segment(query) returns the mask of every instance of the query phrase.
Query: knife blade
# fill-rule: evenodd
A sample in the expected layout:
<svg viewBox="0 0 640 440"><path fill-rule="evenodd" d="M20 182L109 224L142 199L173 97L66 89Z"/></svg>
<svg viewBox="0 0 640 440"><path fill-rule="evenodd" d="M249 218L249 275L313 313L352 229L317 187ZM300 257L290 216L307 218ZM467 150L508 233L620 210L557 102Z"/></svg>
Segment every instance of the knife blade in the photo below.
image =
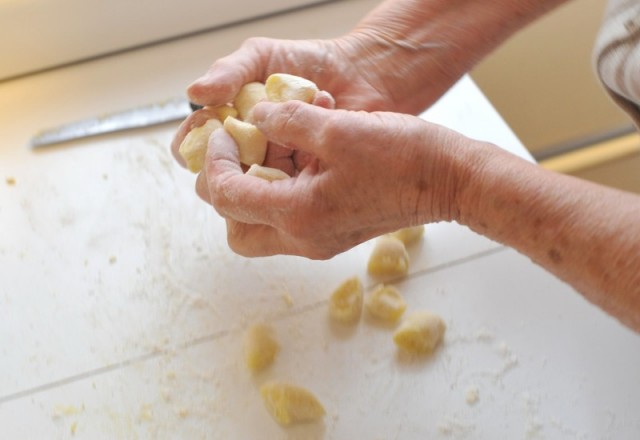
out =
<svg viewBox="0 0 640 440"><path fill-rule="evenodd" d="M73 140L131 129L152 126L183 119L200 106L192 105L186 98L174 98L161 102L142 106L73 122L56 127L43 130L36 134L30 141L30 145L35 148L62 143Z"/></svg>

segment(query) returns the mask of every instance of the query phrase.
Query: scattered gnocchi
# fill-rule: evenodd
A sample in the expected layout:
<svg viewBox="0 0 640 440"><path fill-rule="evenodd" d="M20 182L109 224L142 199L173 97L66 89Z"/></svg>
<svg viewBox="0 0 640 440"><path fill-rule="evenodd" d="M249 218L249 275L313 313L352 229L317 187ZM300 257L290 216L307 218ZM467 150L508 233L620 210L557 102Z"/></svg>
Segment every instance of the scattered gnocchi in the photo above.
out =
<svg viewBox="0 0 640 440"><path fill-rule="evenodd" d="M263 384L260 388L260 393L267 409L270 414L280 425L287 426L300 423L312 422L321 419L325 414L325 410L323 406L313 393L302 387L283 382L274 381Z"/></svg>
<svg viewBox="0 0 640 440"><path fill-rule="evenodd" d="M446 329L446 325L440 316L428 311L419 311L411 314L400 325L393 335L393 339L397 346L410 353L417 354L428 354L432 352L442 339Z"/></svg>
<svg viewBox="0 0 640 440"><path fill-rule="evenodd" d="M390 236L398 239L403 242L406 246L410 246L416 243L423 237L425 228L423 224L418 226L410 227L400 229L389 234Z"/></svg>
<svg viewBox="0 0 640 440"><path fill-rule="evenodd" d="M249 370L256 373L265 369L273 363L280 348L278 343L275 338L273 329L269 326L265 324L255 324L246 331L244 342L245 361Z"/></svg>
<svg viewBox="0 0 640 440"><path fill-rule="evenodd" d="M341 284L332 294L329 301L329 311L330 315L334 320L345 323L355 323L360 319L363 303L363 285L358 277L352 277Z"/></svg>
<svg viewBox="0 0 640 440"><path fill-rule="evenodd" d="M398 290L394 286L381 284L374 288L368 296L366 303L367 311L376 318L391 323L397 321L402 315L406 309L407 305L404 299Z"/></svg>
<svg viewBox="0 0 640 440"><path fill-rule="evenodd" d="M367 268L369 273L374 276L383 277L397 277L407 275L410 261L409 255L403 242L398 239L388 235L377 238L372 252L369 259Z"/></svg>

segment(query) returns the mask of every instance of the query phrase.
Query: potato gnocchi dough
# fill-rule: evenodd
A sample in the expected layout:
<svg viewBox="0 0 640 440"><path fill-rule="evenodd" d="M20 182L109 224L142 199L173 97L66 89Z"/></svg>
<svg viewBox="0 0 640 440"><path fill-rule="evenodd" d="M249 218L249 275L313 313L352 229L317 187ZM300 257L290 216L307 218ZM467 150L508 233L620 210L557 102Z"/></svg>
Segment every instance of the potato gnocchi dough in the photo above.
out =
<svg viewBox="0 0 640 440"><path fill-rule="evenodd" d="M395 332L393 338L397 346L408 352L415 354L428 354L432 352L442 339L446 329L446 325L440 316L428 311L419 311L411 314L404 320Z"/></svg>
<svg viewBox="0 0 640 440"><path fill-rule="evenodd" d="M195 173L200 172L203 167L206 153L208 146L208 140L212 132L222 127L222 123L218 120L214 119L209 119L204 125L192 129L185 137L179 148L179 153L185 161L189 170Z"/></svg>
<svg viewBox="0 0 640 440"><path fill-rule="evenodd" d="M208 140L212 132L223 124L224 129L231 135L237 145L241 164L249 166L263 164L266 154L268 141L256 126L251 123L251 111L257 103L267 100L278 102L293 100L299 100L309 103L313 102L315 95L319 90L315 83L307 79L284 73L274 73L267 78L265 84L258 82L251 82L244 85L234 99L233 105L223 105L210 110L214 110L216 119L209 120L203 126L194 128L188 133L179 148L179 153L185 161L189 170L196 173L202 170L208 145ZM285 173L280 174L270 171L265 173L254 170L251 175L273 181L290 177Z"/></svg>
<svg viewBox="0 0 640 440"><path fill-rule="evenodd" d="M245 174L261 178L268 181L283 180L289 178L289 175L280 169L262 166L257 164L252 164Z"/></svg>
<svg viewBox="0 0 640 440"><path fill-rule="evenodd" d="M341 284L332 294L329 301L329 311L330 315L334 320L345 323L355 323L360 319L363 303L363 285L358 277L352 277Z"/></svg>
<svg viewBox="0 0 640 440"><path fill-rule="evenodd" d="M389 234L390 236L398 239L403 242L406 246L410 246L416 243L423 237L425 228L423 224L418 226L402 228Z"/></svg>
<svg viewBox="0 0 640 440"><path fill-rule="evenodd" d="M393 277L403 276L408 274L410 259L404 243L400 240L389 235L385 235L377 238L373 249L369 259L367 268L369 273L374 276L389 278Z"/></svg>
<svg viewBox="0 0 640 440"><path fill-rule="evenodd" d="M245 335L244 344L245 362L248 369L255 373L259 372L265 369L273 363L280 348L275 336L273 329L269 326L265 324L255 324L248 329Z"/></svg>
<svg viewBox="0 0 640 440"><path fill-rule="evenodd" d="M374 288L367 297L366 307L369 313L376 318L391 323L397 321L402 315L406 309L407 305L399 291L394 286L381 284Z"/></svg>
<svg viewBox="0 0 640 440"><path fill-rule="evenodd" d="M300 423L312 422L321 419L325 414L325 410L323 406L314 394L305 388L284 382L271 381L266 383L260 387L260 393L262 398L269 413L280 425L287 426Z"/></svg>

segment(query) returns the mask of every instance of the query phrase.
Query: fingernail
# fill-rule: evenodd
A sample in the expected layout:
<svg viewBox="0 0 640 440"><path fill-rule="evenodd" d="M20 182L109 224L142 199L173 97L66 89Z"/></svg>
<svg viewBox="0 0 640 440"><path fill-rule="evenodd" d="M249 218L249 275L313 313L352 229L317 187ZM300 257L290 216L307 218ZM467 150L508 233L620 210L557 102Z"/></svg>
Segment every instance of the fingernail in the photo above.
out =
<svg viewBox="0 0 640 440"><path fill-rule="evenodd" d="M206 80L207 75L203 75L192 82L188 85L187 90L189 90L195 87L197 87L201 85L201 83L205 82Z"/></svg>
<svg viewBox="0 0 640 440"><path fill-rule="evenodd" d="M191 96L191 93L195 92L197 93L201 87L206 86L207 83L211 82L210 78L210 73L208 72L198 78L188 85L187 89L187 93Z"/></svg>

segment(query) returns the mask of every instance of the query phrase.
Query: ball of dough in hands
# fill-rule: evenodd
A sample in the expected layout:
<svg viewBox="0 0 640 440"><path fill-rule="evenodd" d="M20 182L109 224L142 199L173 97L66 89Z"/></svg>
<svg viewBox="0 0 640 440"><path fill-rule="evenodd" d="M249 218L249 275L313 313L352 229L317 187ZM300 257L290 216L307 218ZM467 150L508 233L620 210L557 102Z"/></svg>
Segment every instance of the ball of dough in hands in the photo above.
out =
<svg viewBox="0 0 640 440"><path fill-rule="evenodd" d="M267 97L265 89L265 84L258 82L251 82L244 85L240 90L234 99L234 106L237 110L238 115L241 120L249 120L251 111L255 105L259 102L267 100Z"/></svg>
<svg viewBox="0 0 640 440"><path fill-rule="evenodd" d="M185 161L188 169L195 173L200 172L204 164L204 160L208 146L208 141L211 134L214 130L222 127L222 123L216 119L209 119L204 125L192 129L185 137L179 148L179 153Z"/></svg>
<svg viewBox="0 0 640 440"><path fill-rule="evenodd" d="M252 110L257 103L267 100L278 102L282 102L290 100L299 100L309 103L313 102L315 95L319 90L316 84L304 78L284 73L274 73L267 78L265 84L258 82L250 82L241 87L234 100L233 105L227 104L208 109L213 110L216 118L209 121L202 126L192 129L185 137L179 148L179 153L185 161L189 170L196 173L202 170L207 149L209 137L214 130L220 127L221 120L225 129L232 136L238 147L241 164L249 166L256 164L261 166L266 156L268 142L266 138L257 127L250 123ZM285 173L278 173L273 169L260 169L254 168L250 174L271 181L290 177Z"/></svg>
<svg viewBox="0 0 640 440"><path fill-rule="evenodd" d="M293 75L282 73L274 73L268 77L265 83L265 90L268 101L276 102L284 102L292 100L299 100L304 102L311 103L319 89L315 83L307 79Z"/></svg>
<svg viewBox="0 0 640 440"><path fill-rule="evenodd" d="M254 125L244 121L231 117L227 117L223 125L225 130L229 133L236 143L238 147L239 159L241 163L249 166L255 164L261 165L264 161L267 149L267 139L261 131Z"/></svg>
<svg viewBox="0 0 640 440"><path fill-rule="evenodd" d="M261 178L268 181L282 180L290 177L288 174L281 170L276 168L267 167L256 164L252 164L245 174Z"/></svg>
<svg viewBox="0 0 640 440"><path fill-rule="evenodd" d="M224 122L226 118L230 116L233 117L238 117L238 113L237 109L233 106L228 104L227 104L212 108L215 112L217 117L220 121Z"/></svg>

